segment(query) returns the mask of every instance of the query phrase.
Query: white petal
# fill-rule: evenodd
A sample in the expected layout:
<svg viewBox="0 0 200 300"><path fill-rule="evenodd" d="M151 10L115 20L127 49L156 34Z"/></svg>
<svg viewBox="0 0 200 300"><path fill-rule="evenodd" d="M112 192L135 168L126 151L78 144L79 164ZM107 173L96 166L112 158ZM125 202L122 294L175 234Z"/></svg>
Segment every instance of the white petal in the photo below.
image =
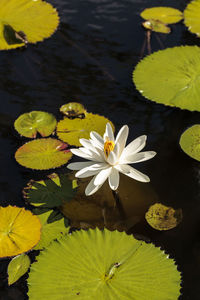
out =
<svg viewBox="0 0 200 300"><path fill-rule="evenodd" d="M119 158L119 154L120 148L119 143L116 143L113 151L117 158Z"/></svg>
<svg viewBox="0 0 200 300"><path fill-rule="evenodd" d="M124 157L128 155L137 153L138 152L144 148L146 144L147 135L143 135L139 137L134 140L126 146L122 154L123 157L124 155Z"/></svg>
<svg viewBox="0 0 200 300"><path fill-rule="evenodd" d="M106 180L110 174L111 173L112 167L108 167L108 168L101 170L96 176L96 177L94 181L94 185L102 185Z"/></svg>
<svg viewBox="0 0 200 300"><path fill-rule="evenodd" d="M69 150L73 153L73 154L86 159L91 159L91 155L87 154L85 153L87 152L85 152L80 149L73 149L75 148Z"/></svg>
<svg viewBox="0 0 200 300"><path fill-rule="evenodd" d="M89 140L82 138L78 140L80 141L79 142L86 148L90 150L93 150L94 152L95 148L90 141L91 140Z"/></svg>
<svg viewBox="0 0 200 300"><path fill-rule="evenodd" d="M94 181L96 177L94 177L89 183L86 188L85 191L86 196L89 196L95 193L102 185L96 186L98 185L94 185Z"/></svg>
<svg viewBox="0 0 200 300"><path fill-rule="evenodd" d="M111 165L115 165L118 159L118 158L113 151L111 151L107 159L107 162Z"/></svg>
<svg viewBox="0 0 200 300"><path fill-rule="evenodd" d="M120 172L126 175L127 176L139 181L144 182L149 182L150 180L148 176L142 173L128 165L116 165L115 168Z"/></svg>
<svg viewBox="0 0 200 300"><path fill-rule="evenodd" d="M118 134L117 135L115 143L119 143L119 155L121 155L121 154L124 149L127 139L129 131L129 129L127 125L124 125L120 130Z"/></svg>
<svg viewBox="0 0 200 300"><path fill-rule="evenodd" d="M109 176L108 180L109 182L110 187L112 190L116 190L118 188L119 184L119 174L118 170L117 170L113 167L110 175Z"/></svg>
<svg viewBox="0 0 200 300"><path fill-rule="evenodd" d="M109 122L108 124L107 122L106 126L106 130L104 136L104 141L108 139L110 141L114 141L114 136L112 128Z"/></svg>
<svg viewBox="0 0 200 300"><path fill-rule="evenodd" d="M96 165L96 163L92 165L84 168L79 171L75 174L75 177L79 178L83 178L96 175L97 174L103 169L107 168L108 166L107 164L103 163L97 163Z"/></svg>
<svg viewBox="0 0 200 300"><path fill-rule="evenodd" d="M152 158L156 155L156 152L152 151L147 151L145 152L141 152L133 154L128 156L122 157L120 159L120 163L123 164L127 164L136 163L148 160Z"/></svg>
<svg viewBox="0 0 200 300"><path fill-rule="evenodd" d="M71 170L80 170L86 167L88 167L96 163L94 162L89 161L85 162L77 162L71 163L67 165L67 168Z"/></svg>
<svg viewBox="0 0 200 300"><path fill-rule="evenodd" d="M78 149L70 149L71 152L76 155L83 158L90 160L99 162L103 162L104 161L102 157L98 154L88 149L84 148L80 148Z"/></svg>
<svg viewBox="0 0 200 300"><path fill-rule="evenodd" d="M97 133L94 131L93 130L90 134L92 144L94 144L92 145L101 149L105 148L104 147L104 141L102 137Z"/></svg>

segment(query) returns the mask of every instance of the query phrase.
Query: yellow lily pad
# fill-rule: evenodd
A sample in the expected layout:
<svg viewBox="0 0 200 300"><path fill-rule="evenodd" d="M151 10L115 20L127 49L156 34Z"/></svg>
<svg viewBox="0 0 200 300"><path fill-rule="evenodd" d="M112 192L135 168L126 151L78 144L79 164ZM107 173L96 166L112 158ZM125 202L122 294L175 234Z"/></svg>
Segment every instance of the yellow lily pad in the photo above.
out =
<svg viewBox="0 0 200 300"><path fill-rule="evenodd" d="M183 16L182 12L177 9L170 7L153 7L151 8L146 8L145 11L144 9L140 15L143 19L147 20L151 19L158 20L166 24L171 24L179 22L183 17Z"/></svg>
<svg viewBox="0 0 200 300"><path fill-rule="evenodd" d="M57 134L59 138L65 142L69 143L70 145L81 146L79 139L82 138L89 139L90 137L90 133L91 131L95 131L102 135L104 134L107 122L111 122L110 123L114 131L114 126L111 121L110 121L106 118L97 114L87 113L86 114L84 119L74 118L76 119L70 119L66 118L57 123Z"/></svg>
<svg viewBox="0 0 200 300"><path fill-rule="evenodd" d="M11 49L23 46L28 43L35 43L49 37L53 34L57 27L59 23L59 18L56 9L52 7L52 5L44 1L40 0L0 0L0 49Z"/></svg>
<svg viewBox="0 0 200 300"><path fill-rule="evenodd" d="M29 256L25 254L21 254L13 258L10 262L8 266L7 272L8 274L8 285L12 285L14 283L27 272L31 263Z"/></svg>
<svg viewBox="0 0 200 300"><path fill-rule="evenodd" d="M184 11L184 22L186 26L187 26L189 31L190 31L198 36L200 36L200 0L194 0L189 3Z"/></svg>
<svg viewBox="0 0 200 300"><path fill-rule="evenodd" d="M9 206L7 207L0 207L0 257L5 257L14 256L26 252L30 250L39 242L41 233L41 224L37 216L35 216L29 211L22 208Z"/></svg>
<svg viewBox="0 0 200 300"><path fill-rule="evenodd" d="M167 34L171 32L171 30L167 25L160 21L158 20L150 19L142 23L143 27L144 27L149 30L156 32L163 33Z"/></svg>
<svg viewBox="0 0 200 300"><path fill-rule="evenodd" d="M196 124L189 128L181 135L180 142L179 142L182 149L186 154L195 159L199 161L200 161L200 125L198 124Z"/></svg>
<svg viewBox="0 0 200 300"><path fill-rule="evenodd" d="M182 218L182 211L183 210L179 209L176 210L171 207L166 206L160 203L155 203L157 204L152 205L149 209L145 215L146 220L150 226L154 228L155 229L162 231L163 230L168 230L174 228L181 222Z"/></svg>
<svg viewBox="0 0 200 300"><path fill-rule="evenodd" d="M75 102L72 102L65 104L60 107L60 112L61 112L68 117L80 117L85 115L86 111L83 105L79 103Z"/></svg>

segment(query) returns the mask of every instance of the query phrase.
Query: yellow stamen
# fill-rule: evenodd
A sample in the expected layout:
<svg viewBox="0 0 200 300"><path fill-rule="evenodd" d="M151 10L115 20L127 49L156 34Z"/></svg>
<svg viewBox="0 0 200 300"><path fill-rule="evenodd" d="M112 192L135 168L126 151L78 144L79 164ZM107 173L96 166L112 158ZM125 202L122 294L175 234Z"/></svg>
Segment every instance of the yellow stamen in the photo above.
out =
<svg viewBox="0 0 200 300"><path fill-rule="evenodd" d="M104 152L107 158L109 156L110 152L114 150L115 144L113 141L107 140L104 144Z"/></svg>

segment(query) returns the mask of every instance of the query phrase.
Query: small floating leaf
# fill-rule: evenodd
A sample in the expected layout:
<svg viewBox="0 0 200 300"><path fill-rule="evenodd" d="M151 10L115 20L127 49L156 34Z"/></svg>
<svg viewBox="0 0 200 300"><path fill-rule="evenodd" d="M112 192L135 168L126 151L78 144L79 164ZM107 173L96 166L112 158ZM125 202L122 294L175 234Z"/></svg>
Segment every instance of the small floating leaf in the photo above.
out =
<svg viewBox="0 0 200 300"><path fill-rule="evenodd" d="M140 16L146 20L152 19L161 21L162 22L166 24L170 24L179 22L183 17L183 16L182 12L177 9L170 7L154 7L150 8L147 8L141 12Z"/></svg>
<svg viewBox="0 0 200 300"><path fill-rule="evenodd" d="M83 105L79 103L75 102L71 102L66 104L65 104L60 107L60 112L61 112L68 117L79 117L83 115L85 115L86 111Z"/></svg>
<svg viewBox="0 0 200 300"><path fill-rule="evenodd" d="M12 285L14 283L27 272L31 263L29 256L25 254L21 254L13 258L10 262L8 266L7 272L8 274L8 285Z"/></svg>
<svg viewBox="0 0 200 300"><path fill-rule="evenodd" d="M41 136L46 137L52 134L52 133L56 127L57 122L55 118L52 114L46 112L38 111L31 111L33 112L26 113L19 116L16 120L14 124L15 129L23 136L31 138L35 138L37 134L37 131Z"/></svg>
<svg viewBox="0 0 200 300"><path fill-rule="evenodd" d="M111 125L114 130L114 125L106 118L102 116L95 114L90 113L86 113L85 118L83 119L75 118L77 119L72 119L64 118L66 119L60 121L57 125L57 134L59 138L65 142L69 143L70 145L81 146L79 139L82 138L89 139L91 131L95 131L102 135L104 134L107 121L108 123L109 121Z"/></svg>
<svg viewBox="0 0 200 300"><path fill-rule="evenodd" d="M39 181L35 181L31 180L28 184L28 185L24 190L24 195L31 205L42 207L50 208L57 207L63 204L64 203L69 201L75 196L76 192L76 188L73 188L73 183L69 178L67 174L61 174L59 175L54 173L48 176L50 178L43 180Z"/></svg>
<svg viewBox="0 0 200 300"><path fill-rule="evenodd" d="M171 207L166 206L160 203L155 203L157 204L152 205L149 209L145 215L146 220L151 227L158 230L167 230L171 229L175 227L181 222L182 218L182 210L180 209L175 210Z"/></svg>
<svg viewBox="0 0 200 300"><path fill-rule="evenodd" d="M44 1L40 0L34 1L36 0L1 0L0 5L0 45L0 49L10 49L19 47L23 46L28 43L35 43L49 37L53 34L57 27L59 23L59 18L56 9L53 8L52 5Z"/></svg>
<svg viewBox="0 0 200 300"><path fill-rule="evenodd" d="M189 3L184 11L184 22L186 26L187 26L189 31L196 34L198 36L200 36L200 0L194 0Z"/></svg>
<svg viewBox="0 0 200 300"><path fill-rule="evenodd" d="M199 161L200 161L200 124L196 124L189 128L182 134L179 142L182 149L186 154L195 159Z"/></svg>
<svg viewBox="0 0 200 300"><path fill-rule="evenodd" d="M133 80L138 90L148 99L167 105L178 107L184 109L200 111L200 75L200 48L196 46L183 46L179 47L170 48L156 52L144 58L136 67L133 73Z"/></svg>
<svg viewBox="0 0 200 300"><path fill-rule="evenodd" d="M102 231L98 229L92 230L87 231L81 230L65 236L57 242L52 242L49 247L42 252L38 257L36 262L32 265L28 281L29 289L28 295L30 300L47 299L77 299L100 300L104 299L115 300L127 300L131 299L138 300L143 300L150 299L155 300L178 299L180 292L180 285L181 279L173 260L168 258L166 254L158 248L151 244L136 240L134 237L117 231L111 232L107 230Z"/></svg>
<svg viewBox="0 0 200 300"><path fill-rule="evenodd" d="M0 257L14 256L28 251L34 247L38 242L40 238L41 230L41 224L37 216L35 216L29 211L22 208L9 206L7 207L0 207Z"/></svg>
<svg viewBox="0 0 200 300"><path fill-rule="evenodd" d="M56 139L48 138L40 139L31 141L25 144L18 149L15 154L15 158L18 163L25 167L33 169L42 170L59 167L64 164L68 162L68 160L72 157L72 153L66 149L68 145Z"/></svg>
<svg viewBox="0 0 200 300"><path fill-rule="evenodd" d="M171 30L167 25L162 22L158 20L157 20L150 19L142 23L142 24L145 28L155 32L163 33L167 34L171 32Z"/></svg>

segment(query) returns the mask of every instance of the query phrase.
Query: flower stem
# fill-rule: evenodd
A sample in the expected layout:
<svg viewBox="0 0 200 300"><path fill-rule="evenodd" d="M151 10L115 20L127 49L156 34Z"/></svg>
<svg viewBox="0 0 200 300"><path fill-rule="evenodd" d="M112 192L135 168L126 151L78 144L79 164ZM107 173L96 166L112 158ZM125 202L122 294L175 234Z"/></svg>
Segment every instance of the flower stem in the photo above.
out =
<svg viewBox="0 0 200 300"><path fill-rule="evenodd" d="M119 194L117 190L112 190L112 193L115 200L115 204L119 212L119 213L121 220L125 220L126 218L126 214L123 207L122 203L120 199Z"/></svg>

